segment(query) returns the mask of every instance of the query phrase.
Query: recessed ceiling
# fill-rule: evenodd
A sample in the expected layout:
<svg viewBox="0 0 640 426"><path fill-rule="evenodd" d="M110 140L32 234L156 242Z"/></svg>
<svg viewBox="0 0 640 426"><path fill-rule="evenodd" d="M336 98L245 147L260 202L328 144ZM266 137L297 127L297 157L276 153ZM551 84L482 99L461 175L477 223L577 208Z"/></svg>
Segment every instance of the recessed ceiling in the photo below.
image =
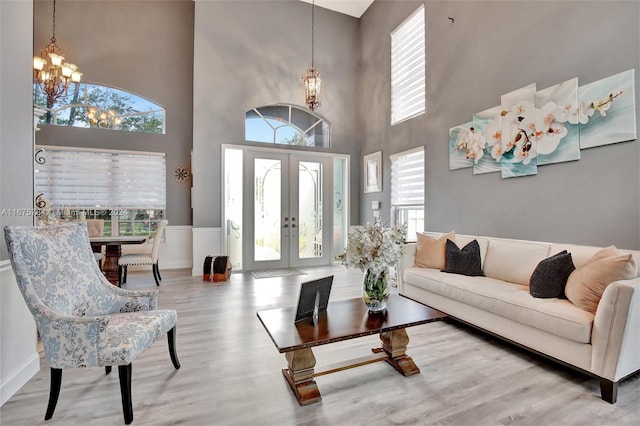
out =
<svg viewBox="0 0 640 426"><path fill-rule="evenodd" d="M315 0L315 5L321 7L358 18L360 18L368 8L372 4L374 0ZM312 3L312 0L299 0L308 3Z"/></svg>

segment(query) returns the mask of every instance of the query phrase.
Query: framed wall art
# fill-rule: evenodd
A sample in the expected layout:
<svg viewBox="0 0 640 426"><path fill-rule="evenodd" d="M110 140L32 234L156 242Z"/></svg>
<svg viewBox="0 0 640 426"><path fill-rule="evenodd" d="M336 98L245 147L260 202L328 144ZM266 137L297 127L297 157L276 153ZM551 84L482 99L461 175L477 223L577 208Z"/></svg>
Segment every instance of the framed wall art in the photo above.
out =
<svg viewBox="0 0 640 426"><path fill-rule="evenodd" d="M364 156L364 163L363 167L364 173L364 193L382 192L382 150L374 153Z"/></svg>

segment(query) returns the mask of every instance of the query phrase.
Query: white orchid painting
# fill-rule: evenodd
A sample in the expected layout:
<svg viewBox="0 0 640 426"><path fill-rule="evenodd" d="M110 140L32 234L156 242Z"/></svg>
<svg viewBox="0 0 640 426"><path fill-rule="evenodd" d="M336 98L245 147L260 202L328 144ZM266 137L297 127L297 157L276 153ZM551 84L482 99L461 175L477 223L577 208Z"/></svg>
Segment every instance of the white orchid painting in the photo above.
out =
<svg viewBox="0 0 640 426"><path fill-rule="evenodd" d="M474 175L500 171L503 178L537 174L537 166L580 159L580 149L636 139L634 69L578 88L578 78L572 79L540 91L532 84L501 96L501 105L475 114L472 121L452 128L449 132L450 171L472 166Z"/></svg>

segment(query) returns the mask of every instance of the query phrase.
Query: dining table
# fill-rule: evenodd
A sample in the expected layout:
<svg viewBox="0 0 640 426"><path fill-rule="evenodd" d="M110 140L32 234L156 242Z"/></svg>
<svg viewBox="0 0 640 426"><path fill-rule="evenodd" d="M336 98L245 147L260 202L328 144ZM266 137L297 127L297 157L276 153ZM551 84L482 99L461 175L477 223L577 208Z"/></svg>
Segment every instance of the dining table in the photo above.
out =
<svg viewBox="0 0 640 426"><path fill-rule="evenodd" d="M119 285L119 271L118 260L122 253L122 245L131 244L144 244L147 240L147 236L103 236L99 237L89 237L93 252L101 252L103 245L105 248L105 257L102 265L102 269L108 281L117 286Z"/></svg>

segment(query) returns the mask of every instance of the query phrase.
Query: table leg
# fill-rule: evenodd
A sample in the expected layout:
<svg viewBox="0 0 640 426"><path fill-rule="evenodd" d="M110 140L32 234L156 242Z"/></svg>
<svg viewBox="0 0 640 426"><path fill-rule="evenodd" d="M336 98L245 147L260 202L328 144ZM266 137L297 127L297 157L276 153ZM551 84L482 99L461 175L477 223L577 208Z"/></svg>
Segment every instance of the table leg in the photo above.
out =
<svg viewBox="0 0 640 426"><path fill-rule="evenodd" d="M118 260L121 255L121 246L118 244L107 244L106 249L105 258L103 264L103 270L107 279L114 285L118 285L118 277L119 273L118 266Z"/></svg>
<svg viewBox="0 0 640 426"><path fill-rule="evenodd" d="M409 342L409 338L405 329L399 329L380 334L384 350L390 358L386 361L406 377L414 374L418 374L421 372L410 356L406 355L406 349Z"/></svg>
<svg viewBox="0 0 640 426"><path fill-rule="evenodd" d="M307 405L321 400L321 396L318 388L313 376L316 360L310 347L299 350L285 353L285 357L288 363L288 367L282 369L282 374L286 379L294 393L300 405Z"/></svg>

